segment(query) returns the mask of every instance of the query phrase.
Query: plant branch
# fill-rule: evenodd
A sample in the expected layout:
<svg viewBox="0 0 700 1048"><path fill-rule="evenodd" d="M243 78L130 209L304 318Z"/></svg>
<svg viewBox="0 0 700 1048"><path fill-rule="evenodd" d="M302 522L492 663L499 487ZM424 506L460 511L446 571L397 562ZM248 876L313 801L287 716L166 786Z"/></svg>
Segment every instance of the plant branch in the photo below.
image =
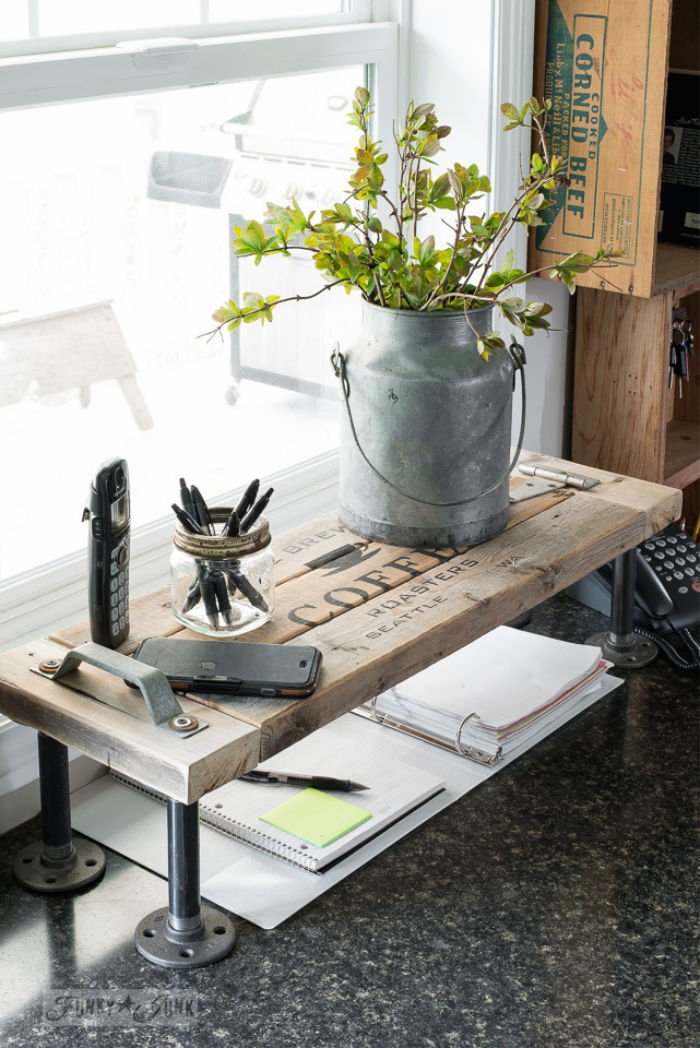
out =
<svg viewBox="0 0 700 1048"><path fill-rule="evenodd" d="M447 225L454 231L455 235L451 248L451 254L442 277L431 293L421 309L424 310L428 309L435 299L438 294L444 287L446 283L458 249L460 236L462 232L466 203L457 211L457 221L454 227Z"/></svg>
<svg viewBox="0 0 700 1048"><path fill-rule="evenodd" d="M223 329L234 321L256 316L261 313L270 312L279 305L294 301L299 302L313 299L336 286L350 283L346 278L342 278L324 285L315 292L304 295L298 294L279 299L275 302L247 312L240 312L223 321L210 331L202 333L198 338L205 338L209 341L218 334L223 337Z"/></svg>
<svg viewBox="0 0 700 1048"><path fill-rule="evenodd" d="M420 158L418 155L414 178L413 214L413 233L414 241L417 236L418 216L418 194L419 184Z"/></svg>

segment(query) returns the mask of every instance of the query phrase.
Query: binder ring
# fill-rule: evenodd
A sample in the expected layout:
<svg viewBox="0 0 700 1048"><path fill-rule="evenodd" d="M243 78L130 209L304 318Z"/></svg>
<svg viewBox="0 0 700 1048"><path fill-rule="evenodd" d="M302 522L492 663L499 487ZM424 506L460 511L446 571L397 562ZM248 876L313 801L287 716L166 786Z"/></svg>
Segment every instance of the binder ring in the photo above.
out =
<svg viewBox="0 0 700 1048"><path fill-rule="evenodd" d="M457 752L464 756L470 757L473 755L474 751L472 747L464 747L461 741L461 733L466 723L473 717L478 716L474 711L464 717L457 728L455 736L455 748Z"/></svg>
<svg viewBox="0 0 700 1048"><path fill-rule="evenodd" d="M367 705L368 707L368 711L372 719L381 724L386 720L385 715L377 712L376 707L378 697L376 694Z"/></svg>

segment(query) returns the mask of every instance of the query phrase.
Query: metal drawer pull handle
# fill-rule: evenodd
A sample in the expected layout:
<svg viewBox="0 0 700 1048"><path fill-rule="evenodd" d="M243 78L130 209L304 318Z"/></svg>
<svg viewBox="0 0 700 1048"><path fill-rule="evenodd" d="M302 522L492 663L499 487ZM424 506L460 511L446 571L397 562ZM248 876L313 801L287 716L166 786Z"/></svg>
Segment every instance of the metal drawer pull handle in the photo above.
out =
<svg viewBox="0 0 700 1048"><path fill-rule="evenodd" d="M141 692L154 724L159 727L163 727L184 738L202 730L209 725L184 712L163 672L131 657L93 642L87 642L74 649L69 650L62 661L48 659L31 668L33 672L53 681L64 678L83 663L96 667L137 686Z"/></svg>

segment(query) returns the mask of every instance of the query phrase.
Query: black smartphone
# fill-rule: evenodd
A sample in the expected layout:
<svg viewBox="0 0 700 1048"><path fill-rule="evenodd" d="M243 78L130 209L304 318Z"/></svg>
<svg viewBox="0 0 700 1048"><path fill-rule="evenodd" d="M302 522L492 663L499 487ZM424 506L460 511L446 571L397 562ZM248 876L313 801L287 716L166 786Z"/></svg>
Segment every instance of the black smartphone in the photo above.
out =
<svg viewBox="0 0 700 1048"><path fill-rule="evenodd" d="M90 523L88 546L88 584L90 629L92 641L114 649L127 638L129 631L130 498L128 466L124 459L116 458L107 461L100 466L92 482L83 518Z"/></svg>
<svg viewBox="0 0 700 1048"><path fill-rule="evenodd" d="M316 686L321 663L321 653L313 646L194 640L155 637L143 640L133 654L136 659L161 670L175 690L232 695L236 694L265 697L302 698L310 695Z"/></svg>

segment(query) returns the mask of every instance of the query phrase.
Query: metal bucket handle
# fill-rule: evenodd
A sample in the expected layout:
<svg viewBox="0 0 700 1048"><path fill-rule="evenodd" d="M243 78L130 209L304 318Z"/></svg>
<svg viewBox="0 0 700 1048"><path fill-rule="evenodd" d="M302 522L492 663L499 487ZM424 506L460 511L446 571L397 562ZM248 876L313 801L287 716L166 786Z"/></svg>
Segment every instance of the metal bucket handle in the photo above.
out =
<svg viewBox="0 0 700 1048"><path fill-rule="evenodd" d="M335 374L340 380L342 395L353 439L363 459L377 477L402 496L421 504L436 507L452 507L474 502L495 491L510 474L518 461L523 445L526 415L525 353L524 348L513 337L511 343L507 348L513 364L513 389L515 385L515 375L519 372L521 392L521 423L515 452L507 468L492 485L479 493L465 498L449 501L435 501L422 499L405 491L379 471L370 460L361 445L356 429L349 401L350 385L347 373L345 357L340 350L339 343L335 343L330 359Z"/></svg>

